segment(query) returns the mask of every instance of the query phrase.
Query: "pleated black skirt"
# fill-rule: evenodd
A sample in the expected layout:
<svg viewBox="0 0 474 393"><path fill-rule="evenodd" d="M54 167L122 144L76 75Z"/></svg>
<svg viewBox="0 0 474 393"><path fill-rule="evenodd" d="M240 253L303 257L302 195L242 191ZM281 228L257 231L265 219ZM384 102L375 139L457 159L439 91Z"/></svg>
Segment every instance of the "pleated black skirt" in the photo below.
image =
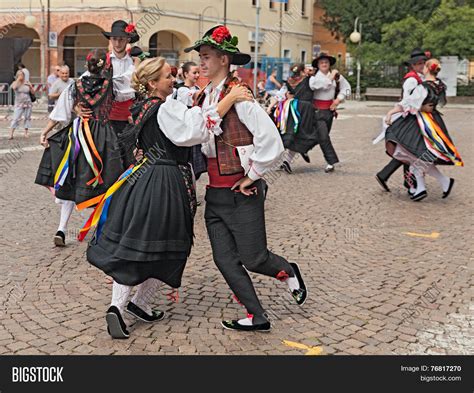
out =
<svg viewBox="0 0 474 393"><path fill-rule="evenodd" d="M439 165L453 165L453 161L445 161L439 159L427 149L425 142L421 133L419 124L415 115L410 114L405 117L401 116L389 127L387 128L385 137L386 143L386 149L389 155L393 154L396 144L399 144L419 159ZM434 110L433 115L434 119L449 139L451 140L445 124L440 113Z"/></svg>
<svg viewBox="0 0 474 393"><path fill-rule="evenodd" d="M180 287L182 275L193 243L193 226L194 210L190 202L193 197L195 207L195 194L190 192L181 169L171 160L160 160L160 162L137 170L138 175L126 181L118 191L113 195L108 212L108 217L99 238L94 237L89 244L87 251L87 258L89 262L109 275L118 283L131 286L140 284L149 278L156 278L175 288Z"/></svg>
<svg viewBox="0 0 474 393"><path fill-rule="evenodd" d="M292 116L288 116L286 131L282 136L282 139L284 147L292 151L305 154L306 153L319 143L318 138L317 123L315 119L315 110L312 104L308 102L299 100L298 105L298 110L300 114L300 118L299 125L295 133L294 126L295 124Z"/></svg>

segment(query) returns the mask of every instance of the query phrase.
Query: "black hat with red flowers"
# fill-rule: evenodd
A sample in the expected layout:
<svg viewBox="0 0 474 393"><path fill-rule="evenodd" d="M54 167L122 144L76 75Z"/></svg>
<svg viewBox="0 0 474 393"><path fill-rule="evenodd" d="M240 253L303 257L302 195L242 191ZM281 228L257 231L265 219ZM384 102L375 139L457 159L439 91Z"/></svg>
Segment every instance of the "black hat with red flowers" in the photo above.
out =
<svg viewBox="0 0 474 393"><path fill-rule="evenodd" d="M206 45L211 46L226 54L231 55L231 64L238 65L244 65L251 61L251 55L240 52L237 46L238 44L238 36L232 36L227 27L222 25L218 25L207 31L202 38L196 41L194 45L183 50L187 53L193 50L199 51L201 46Z"/></svg>
<svg viewBox="0 0 474 393"><path fill-rule="evenodd" d="M126 37L130 38L130 43L136 43L140 38L137 32L134 24L129 24L123 20L119 20L112 23L111 32L102 32L104 36L108 39L112 37Z"/></svg>

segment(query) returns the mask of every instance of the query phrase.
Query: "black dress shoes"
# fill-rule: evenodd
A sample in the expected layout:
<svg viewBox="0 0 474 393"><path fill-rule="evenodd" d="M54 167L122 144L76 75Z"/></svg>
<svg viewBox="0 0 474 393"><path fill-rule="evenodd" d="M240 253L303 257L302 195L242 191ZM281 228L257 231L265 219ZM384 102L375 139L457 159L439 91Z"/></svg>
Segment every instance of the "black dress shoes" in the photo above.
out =
<svg viewBox="0 0 474 393"><path fill-rule="evenodd" d="M380 185L386 192L390 192L390 190L385 181L384 181L377 173L375 177L376 179Z"/></svg>
<svg viewBox="0 0 474 393"><path fill-rule="evenodd" d="M292 170L290 165L288 161L283 161L282 166L281 164L280 169L282 169L289 174L292 174Z"/></svg>
<svg viewBox="0 0 474 393"><path fill-rule="evenodd" d="M296 263L290 263L293 269L296 278L297 278L300 288L296 290L290 291L292 296L295 300L298 305L302 306L305 302L307 298L308 292L301 274L299 267Z"/></svg>
<svg viewBox="0 0 474 393"><path fill-rule="evenodd" d="M444 199L448 197L451 191L455 181L453 178L450 178L450 183L447 191L443 192L443 194L442 198Z"/></svg>
<svg viewBox="0 0 474 393"><path fill-rule="evenodd" d="M156 310L152 310L152 315L150 315L142 309L132 302L129 302L127 306L126 312L143 321L144 322L150 323L159 321L163 319L164 319L165 313L161 311Z"/></svg>
<svg viewBox="0 0 474 393"><path fill-rule="evenodd" d="M411 198L413 201L417 202L422 200L427 197L427 191L425 190L423 191L422 191L417 194L412 195Z"/></svg>
<svg viewBox="0 0 474 393"><path fill-rule="evenodd" d="M126 325L123 319L119 310L116 306L109 306L111 307L107 310L106 317L108 332L114 339L125 339L129 338L129 333L127 329L126 330Z"/></svg>
<svg viewBox="0 0 474 393"><path fill-rule="evenodd" d="M221 324L224 328L228 330L245 331L250 331L269 332L271 329L271 325L269 321L262 323L259 324L245 325L240 324L239 321L235 320L227 321L229 320L225 320L221 322Z"/></svg>
<svg viewBox="0 0 474 393"><path fill-rule="evenodd" d="M55 235L53 241L54 239L54 244L59 247L64 247L65 245L65 235L63 231L60 231L58 230Z"/></svg>

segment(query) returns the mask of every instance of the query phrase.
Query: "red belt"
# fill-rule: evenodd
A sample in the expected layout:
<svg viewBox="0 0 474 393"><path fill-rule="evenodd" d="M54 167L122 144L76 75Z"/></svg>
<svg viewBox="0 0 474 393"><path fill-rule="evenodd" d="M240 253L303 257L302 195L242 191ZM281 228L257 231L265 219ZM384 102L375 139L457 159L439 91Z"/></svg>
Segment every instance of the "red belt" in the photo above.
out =
<svg viewBox="0 0 474 393"><path fill-rule="evenodd" d="M313 105L316 109L325 110L329 110L333 102L333 100L319 100L315 99L317 100L313 100Z"/></svg>
<svg viewBox="0 0 474 393"><path fill-rule="evenodd" d="M133 103L133 99L129 99L131 100L123 101L124 102L113 101L111 110L109 115L109 119L112 120L124 121L128 121L129 116L131 116L130 109Z"/></svg>

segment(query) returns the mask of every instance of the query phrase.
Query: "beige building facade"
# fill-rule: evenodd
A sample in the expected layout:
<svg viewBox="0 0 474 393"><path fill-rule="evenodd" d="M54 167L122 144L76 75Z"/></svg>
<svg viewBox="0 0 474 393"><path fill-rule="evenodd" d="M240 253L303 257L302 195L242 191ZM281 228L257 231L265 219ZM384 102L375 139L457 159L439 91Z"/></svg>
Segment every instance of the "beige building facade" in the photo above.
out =
<svg viewBox="0 0 474 393"><path fill-rule="evenodd" d="M32 81L39 82L45 78L51 65L66 63L72 68L75 77L84 71L85 56L91 48L108 47L108 42L100 32L110 30L111 23L118 18L135 23L141 37L139 46L155 55L165 56L172 65L188 60L198 60L195 53L185 54L183 50L214 25L225 22L233 34L239 37L239 46L242 51L252 54L255 50L256 0L104 0L100 2L96 0L49 0L49 10L47 6L48 0L0 0L0 39L4 37L29 37L33 39L33 43L21 59L30 70ZM287 5L267 0L260 0L260 14L259 59L266 57L278 58L285 57L297 62L310 62L312 54L313 24L313 1L305 0L290 0Z"/></svg>

